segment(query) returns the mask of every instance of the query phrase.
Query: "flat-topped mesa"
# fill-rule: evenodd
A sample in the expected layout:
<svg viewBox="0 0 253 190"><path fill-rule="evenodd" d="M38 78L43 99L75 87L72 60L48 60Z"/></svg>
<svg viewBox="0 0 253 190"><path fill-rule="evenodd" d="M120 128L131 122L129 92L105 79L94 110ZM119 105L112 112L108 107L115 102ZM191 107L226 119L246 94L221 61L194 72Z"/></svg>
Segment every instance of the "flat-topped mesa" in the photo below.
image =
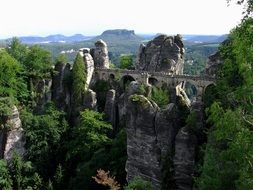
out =
<svg viewBox="0 0 253 190"><path fill-rule="evenodd" d="M107 45L104 41L100 39L101 40L98 40L95 44L95 48L90 51L91 54L93 58L95 67L104 68L108 69L109 67L109 59Z"/></svg>
<svg viewBox="0 0 253 190"><path fill-rule="evenodd" d="M135 34L134 30L119 29L114 29L116 30L107 30L102 33L102 36L111 35L117 35L119 36L124 35L128 36L135 35Z"/></svg>
<svg viewBox="0 0 253 190"><path fill-rule="evenodd" d="M151 71L162 72L166 72L172 74L183 74L184 60L184 51L185 53L184 46L182 41L182 37L179 35L173 36L161 35L160 35L155 38L147 43L147 45L141 44L137 60L136 67L137 70Z"/></svg>

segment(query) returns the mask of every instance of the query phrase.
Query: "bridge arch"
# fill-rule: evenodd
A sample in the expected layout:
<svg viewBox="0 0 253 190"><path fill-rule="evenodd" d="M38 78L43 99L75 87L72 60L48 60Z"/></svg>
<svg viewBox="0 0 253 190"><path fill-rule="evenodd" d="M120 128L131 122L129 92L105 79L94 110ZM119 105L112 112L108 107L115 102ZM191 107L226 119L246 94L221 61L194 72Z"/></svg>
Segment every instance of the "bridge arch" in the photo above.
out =
<svg viewBox="0 0 253 190"><path fill-rule="evenodd" d="M157 86L159 82L158 79L157 79L154 77L149 77L148 79L148 83L153 86Z"/></svg>
<svg viewBox="0 0 253 190"><path fill-rule="evenodd" d="M215 87L216 86L213 82L213 84L210 84L205 87L204 90L203 94L202 99L206 107L209 107L214 99L218 96L218 95L217 91Z"/></svg>
<svg viewBox="0 0 253 190"><path fill-rule="evenodd" d="M137 81L136 80L133 76L129 75L126 75L122 76L122 77L120 81L120 84L123 89L126 90L127 86L133 81Z"/></svg>
<svg viewBox="0 0 253 190"><path fill-rule="evenodd" d="M109 74L109 79L114 80L115 79L115 75L112 73Z"/></svg>
<svg viewBox="0 0 253 190"><path fill-rule="evenodd" d="M182 82L183 87L182 85L183 89L184 88L187 95L190 100L193 101L197 99L198 91L198 87L195 85L197 84L195 84L190 81L186 81Z"/></svg>

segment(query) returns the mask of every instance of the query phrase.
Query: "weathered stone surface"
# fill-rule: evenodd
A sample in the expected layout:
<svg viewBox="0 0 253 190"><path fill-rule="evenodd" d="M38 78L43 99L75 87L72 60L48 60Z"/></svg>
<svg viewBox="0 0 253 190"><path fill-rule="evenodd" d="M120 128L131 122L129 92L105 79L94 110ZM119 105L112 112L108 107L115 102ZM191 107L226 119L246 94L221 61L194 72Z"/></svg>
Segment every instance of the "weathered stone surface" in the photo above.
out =
<svg viewBox="0 0 253 190"><path fill-rule="evenodd" d="M114 124L115 120L115 109L116 99L115 101L116 91L113 89L112 89L108 91L106 97L106 101L104 111L106 119L106 120L113 124Z"/></svg>
<svg viewBox="0 0 253 190"><path fill-rule="evenodd" d="M205 72L206 74L214 77L216 76L218 71L221 67L223 65L223 61L221 57L219 52L216 52L216 53L210 56L209 56L206 67Z"/></svg>
<svg viewBox="0 0 253 190"><path fill-rule="evenodd" d="M126 163L127 179L128 181L133 179L135 176L139 176L147 180L151 180L154 186L154 189L160 189L161 185L161 181L160 160L161 151L157 143L157 139L155 127L155 118L156 114L159 109L157 105L151 102L145 97L142 95L133 95L129 97L127 108L127 129L127 150L128 158Z"/></svg>
<svg viewBox="0 0 253 190"><path fill-rule="evenodd" d="M195 135L191 133L187 126L180 129L180 130L176 137L175 142L175 147L174 166L174 170L175 172L174 177L176 185L176 189L179 190L191 190L192 188L193 182L193 178L192 180L194 169L195 161L196 149L197 141Z"/></svg>
<svg viewBox="0 0 253 190"><path fill-rule="evenodd" d="M185 91L183 91L185 90L181 88L181 85L177 85L179 86L176 86L176 95L179 99L180 98L181 101L188 107L192 106L191 105L191 101L188 97Z"/></svg>
<svg viewBox="0 0 253 190"><path fill-rule="evenodd" d="M64 93L63 95L64 90L63 85L64 74L64 70L66 66L66 63L63 63L61 62L56 64L54 70L56 74L53 76L52 85L52 99L55 103L57 107L62 107L63 101L64 97L63 99Z"/></svg>
<svg viewBox="0 0 253 190"><path fill-rule="evenodd" d="M71 67L69 63L57 63L54 69L56 74L53 76L52 85L52 99L57 107L60 109L67 111L68 109L66 108L70 107L70 89L69 83L71 71L70 72Z"/></svg>
<svg viewBox="0 0 253 190"><path fill-rule="evenodd" d="M91 80L93 75L94 69L94 61L90 53L90 49L88 48L83 48L79 50L80 55L82 56L85 64L86 71L85 71L87 75L86 86L85 85L86 91L90 86Z"/></svg>
<svg viewBox="0 0 253 190"><path fill-rule="evenodd" d="M40 94L39 95L38 99L37 100L37 104L36 108L37 112L42 112L44 110L44 106L45 106L47 102L51 101L52 97L51 98L52 94L51 90L52 86L52 80L50 79L43 79L39 81L38 82L36 85L33 86L36 86L36 93Z"/></svg>
<svg viewBox="0 0 253 190"><path fill-rule="evenodd" d="M119 97L118 102L118 111L119 121L119 125L123 127L124 126L126 125L126 118L127 110L128 98L129 96L134 94L137 93L138 89L140 84L138 82L134 81L132 81L129 85L128 90Z"/></svg>
<svg viewBox="0 0 253 190"><path fill-rule="evenodd" d="M95 48L91 50L91 54L94 60L95 67L105 68L109 68L109 59L107 45L104 41L100 39L101 40L98 40L95 44Z"/></svg>
<svg viewBox="0 0 253 190"><path fill-rule="evenodd" d="M16 107L14 106L13 110L12 115L8 117L8 119L6 123L9 127L9 128L1 130L0 132L0 136L1 158L5 159L8 162L10 162L13 156L13 155L15 151L18 155L23 156L25 152L25 147L24 149L25 142L24 133L21 125L21 121L19 117L19 113Z"/></svg>
<svg viewBox="0 0 253 190"><path fill-rule="evenodd" d="M83 106L82 110L85 109L89 109L96 110L97 104L96 93L90 89L88 89L83 99Z"/></svg>
<svg viewBox="0 0 253 190"><path fill-rule="evenodd" d="M175 137L179 130L181 126L179 125L180 121L178 109L174 103L170 103L167 107L166 109L161 110L157 112L155 119L155 127L157 138L158 146L160 147L161 151L161 158L166 158L164 157L168 155L172 156L174 143L175 141Z"/></svg>
<svg viewBox="0 0 253 190"><path fill-rule="evenodd" d="M204 103L201 101L196 101L192 103L191 106L191 112L194 112L196 115L196 121L195 128L198 130L203 130L204 124Z"/></svg>
<svg viewBox="0 0 253 190"><path fill-rule="evenodd" d="M136 65L136 69L139 70L151 71L162 72L160 71L167 72L173 74L183 74L183 70L184 60L183 56L185 51L181 36L180 35L174 36L160 35L152 40L145 46L142 44L139 49L139 52Z"/></svg>
<svg viewBox="0 0 253 190"><path fill-rule="evenodd" d="M136 176L140 176L144 179L152 181L155 190L161 189L162 180L168 176L163 176L163 170L167 163L165 159L173 160L176 135L181 127L180 114L178 108L174 103L170 103L165 109L161 110L159 108L154 102L149 100L144 95L135 95L138 91L139 83L134 81L130 83L128 90L122 98L122 102L125 102L124 112L121 115L125 112L127 135L127 151L128 157L126 165L127 176L127 180L131 180ZM118 108L121 110L122 106ZM126 103L126 97L128 98Z"/></svg>

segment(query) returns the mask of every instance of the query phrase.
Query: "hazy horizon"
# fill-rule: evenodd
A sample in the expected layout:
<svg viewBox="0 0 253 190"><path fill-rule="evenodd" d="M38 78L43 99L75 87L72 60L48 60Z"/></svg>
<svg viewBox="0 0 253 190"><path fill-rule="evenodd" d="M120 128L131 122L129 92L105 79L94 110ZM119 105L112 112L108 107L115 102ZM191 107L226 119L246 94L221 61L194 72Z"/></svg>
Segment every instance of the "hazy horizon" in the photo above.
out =
<svg viewBox="0 0 253 190"><path fill-rule="evenodd" d="M40 36L44 37L49 35L60 34L68 36L76 34L82 34L86 36L91 36L100 35L104 30L119 29L123 29L134 30L136 34L154 34L158 33L192 35L219 35L226 34L239 23L242 17L242 7L231 4L231 6L227 6L226 0L195 0L189 1L179 0L175 1L165 0L156 0L155 2L130 0L126 1L114 0L99 1L73 0L53 0L55 1L45 0L41 2L36 2L32 0L8 0L1 3L2 7L6 7L0 11L0 22L1 24L0 39L9 38L15 36Z"/></svg>

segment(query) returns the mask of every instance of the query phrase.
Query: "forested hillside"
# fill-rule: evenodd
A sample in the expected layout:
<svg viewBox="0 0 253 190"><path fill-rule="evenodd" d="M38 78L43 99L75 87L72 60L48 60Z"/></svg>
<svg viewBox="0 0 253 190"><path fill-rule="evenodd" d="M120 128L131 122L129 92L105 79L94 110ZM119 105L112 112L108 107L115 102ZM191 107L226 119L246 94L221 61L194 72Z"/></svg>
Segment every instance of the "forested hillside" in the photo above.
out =
<svg viewBox="0 0 253 190"><path fill-rule="evenodd" d="M248 5L245 17L241 23L236 28L232 30L228 38L219 48L219 50L224 61L224 65L220 71L218 77L217 86L208 92L207 107L208 123L209 127L208 132L208 140L204 147L204 156L202 162L203 164L200 168L200 175L196 180L196 189L206 190L213 189L219 190L229 189L244 190L253 188L253 148L253 133L252 129L253 123L253 106L252 102L253 94L253 74L252 69L253 51L252 47L253 41L253 20L250 16L252 12L252 1L247 1Z"/></svg>

